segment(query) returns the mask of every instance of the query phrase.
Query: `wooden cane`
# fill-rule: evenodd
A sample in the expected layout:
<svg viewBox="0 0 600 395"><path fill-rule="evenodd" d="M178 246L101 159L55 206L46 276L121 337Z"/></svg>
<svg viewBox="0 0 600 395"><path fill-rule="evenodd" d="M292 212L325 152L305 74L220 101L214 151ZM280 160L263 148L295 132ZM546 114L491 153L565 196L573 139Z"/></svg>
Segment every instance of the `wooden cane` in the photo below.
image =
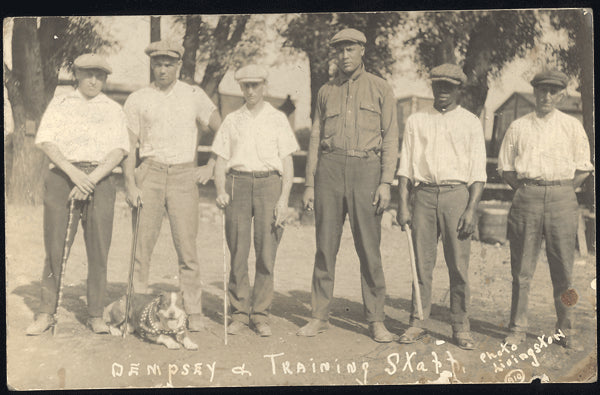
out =
<svg viewBox="0 0 600 395"><path fill-rule="evenodd" d="M137 239L141 214L142 204L140 197L138 196L137 202L136 213L136 218L135 225L133 231L132 244L131 251L129 272L127 293L126 298L125 319L123 327L123 331L122 335L124 339L127 336L128 330L128 324L129 314L131 307L131 303L133 288L133 281L135 261L135 256L137 243Z"/></svg>
<svg viewBox="0 0 600 395"><path fill-rule="evenodd" d="M418 317L420 320L424 320L421 298L417 272L416 267L416 263L413 243L410 229L407 229L405 232L407 236L408 243L412 277L413 281L413 285L415 290L415 294L417 305L417 309Z"/></svg>
<svg viewBox="0 0 600 395"><path fill-rule="evenodd" d="M68 220L65 238L64 242L60 276L58 280L58 295L56 309L56 316L58 316L58 310L61 304L63 293L63 282L67 262L70 251L71 244L70 241L71 237L72 229L71 229L73 221L75 204L75 199L71 199L69 206ZM53 336L56 336L57 332L58 323L58 319L56 319L52 330Z"/></svg>
<svg viewBox="0 0 600 395"><path fill-rule="evenodd" d="M223 209L222 216L222 238L223 260L223 293L224 291L223 300L224 328L224 342L226 346L228 342L227 325L227 295L228 291L227 278L227 265L226 252L227 252L225 220L225 212Z"/></svg>

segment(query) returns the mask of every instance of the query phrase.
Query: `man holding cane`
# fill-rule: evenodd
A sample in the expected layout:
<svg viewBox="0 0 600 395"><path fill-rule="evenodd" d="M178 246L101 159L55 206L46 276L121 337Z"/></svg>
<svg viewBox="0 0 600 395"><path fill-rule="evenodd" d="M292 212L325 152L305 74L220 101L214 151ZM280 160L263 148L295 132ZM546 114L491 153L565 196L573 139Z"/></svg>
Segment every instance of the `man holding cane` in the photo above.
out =
<svg viewBox="0 0 600 395"><path fill-rule="evenodd" d="M414 244L418 282L421 293L423 314L425 320L429 317L431 309L432 275L435 263L438 239L441 235L450 281L450 298L453 339L461 349L475 349L474 341L471 336L467 313L469 300L468 268L470 248L470 237L475 228L477 207L486 179L486 154L482 125L477 117L458 105L460 86L466 82L466 77L458 65L444 64L431 70L431 77L434 100L434 107L425 112L413 114L407 120L403 140L399 170L399 202L398 221L404 231L411 231ZM413 343L425 336L425 322L418 319L417 310L416 287L413 286L413 303L409 327L400 338L400 343ZM413 195L409 200L409 193Z"/></svg>
<svg viewBox="0 0 600 395"><path fill-rule="evenodd" d="M178 256L180 289L183 293L184 307L189 318L188 327L191 331L198 331L204 328L201 300L202 284L196 246L199 197L197 182L206 182L213 170L214 160L204 167L197 167L196 156L198 136L197 120L214 130L218 129L221 120L217 108L202 89L177 80L178 72L181 66L182 46L167 40L151 43L145 51L149 58L154 80L149 86L132 93L125 103L128 127L132 148L139 142L139 153L142 163L135 169L135 155L130 155L124 165L125 184L128 202L135 208L140 201L142 206L135 260L133 284L136 293L147 293L151 255L157 241L165 211L168 215L174 246Z"/></svg>
<svg viewBox="0 0 600 395"><path fill-rule="evenodd" d="M235 74L235 79L239 82L246 104L239 109L227 115L215 137L212 149L217 156L215 171L215 183L217 190L217 205L225 210L225 224L227 243L230 249L231 263L228 291L232 317L232 322L226 333L236 335L250 323L260 336L266 337L272 334L268 321L274 290L274 267L277 248L282 236L288 205L289 196L293 181L293 164L291 154L299 149L295 136L285 115L264 100L268 72L260 65L249 65L239 69ZM251 227L254 218L254 242L256 261L254 288L251 293L248 275L248 257L251 241Z"/></svg>
<svg viewBox="0 0 600 395"><path fill-rule="evenodd" d="M44 151L52 163L45 180L44 211L44 241L46 256L41 284L41 305L36 319L26 330L27 335L39 335L56 323L54 317L57 307L64 243L73 244L74 237L65 240L65 231L68 222L70 201L74 199L73 218L70 234L74 235L81 217L88 262L87 297L89 318L86 324L96 333L108 333L108 327L102 319L107 278L107 260L112 234L114 206L116 191L112 171L129 151L129 145L124 114L120 105L101 93L111 68L104 58L95 54L84 54L75 59L73 66L77 87L75 91L64 96L58 96L51 101L41 121L36 138L36 145Z"/></svg>

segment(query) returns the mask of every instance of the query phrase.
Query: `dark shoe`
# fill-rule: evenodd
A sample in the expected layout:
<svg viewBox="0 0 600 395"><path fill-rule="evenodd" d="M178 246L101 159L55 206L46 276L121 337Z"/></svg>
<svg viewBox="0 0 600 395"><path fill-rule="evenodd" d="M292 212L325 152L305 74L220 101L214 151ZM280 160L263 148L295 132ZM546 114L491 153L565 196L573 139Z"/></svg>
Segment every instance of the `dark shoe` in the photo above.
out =
<svg viewBox="0 0 600 395"><path fill-rule="evenodd" d="M561 337L559 340L555 341L556 344L561 346L568 350L579 351L583 351L584 349L583 345L576 339L571 335L567 335L566 337Z"/></svg>
<svg viewBox="0 0 600 395"><path fill-rule="evenodd" d="M387 330L383 322L371 322L369 325L369 330L372 337L376 342L384 343L388 343L394 341L394 335Z"/></svg>
<svg viewBox="0 0 600 395"><path fill-rule="evenodd" d="M317 319L311 319L308 323L299 329L296 334L299 336L313 337L320 333L324 332L329 329L329 325L328 321L325 321Z"/></svg>
<svg viewBox="0 0 600 395"><path fill-rule="evenodd" d="M399 343L407 344L411 344L416 342L422 339L426 336L426 332L424 329L417 327L410 327L400 336L399 341Z"/></svg>
<svg viewBox="0 0 600 395"><path fill-rule="evenodd" d="M110 332L110 328L108 326L101 317L92 317L87 320L87 325L94 333L99 334L107 334Z"/></svg>
<svg viewBox="0 0 600 395"><path fill-rule="evenodd" d="M265 322L259 322L253 324L255 331L262 337L268 337L272 335L272 332L270 326Z"/></svg>
<svg viewBox="0 0 600 395"><path fill-rule="evenodd" d="M472 350L476 349L474 341L470 333L471 332L458 332L460 333L455 333L453 336L453 340L458 347L465 350Z"/></svg>
<svg viewBox="0 0 600 395"><path fill-rule="evenodd" d="M515 345L519 346L518 345L526 340L526 334L523 332L511 332L504 340L504 341L508 346Z"/></svg>
<svg viewBox="0 0 600 395"><path fill-rule="evenodd" d="M235 335L239 334L247 325L246 324L242 322L237 320L233 320L229 326L228 324L227 332L228 334Z"/></svg>
<svg viewBox="0 0 600 395"><path fill-rule="evenodd" d="M205 328L204 322L204 318L202 314L190 314L188 317L188 327L189 331L194 332L196 332L204 330Z"/></svg>
<svg viewBox="0 0 600 395"><path fill-rule="evenodd" d="M51 327L55 324L55 320L53 316L47 313L39 313L35 319L26 329L26 334L32 336L40 335Z"/></svg>

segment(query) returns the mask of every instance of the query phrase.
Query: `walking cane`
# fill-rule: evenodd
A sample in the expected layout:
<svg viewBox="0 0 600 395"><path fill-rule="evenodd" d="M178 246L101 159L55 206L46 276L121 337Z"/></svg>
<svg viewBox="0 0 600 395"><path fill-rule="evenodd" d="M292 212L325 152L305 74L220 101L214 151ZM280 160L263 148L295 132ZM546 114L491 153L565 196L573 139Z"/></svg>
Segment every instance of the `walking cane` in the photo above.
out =
<svg viewBox="0 0 600 395"><path fill-rule="evenodd" d="M64 243L62 259L60 276L58 280L58 295L56 309L56 315L58 315L58 310L60 306L62 300L63 292L63 282L66 266L67 261L70 251L70 240L72 231L71 228L73 220L75 204L75 199L71 199L69 206L68 220L65 239ZM57 333L58 321L56 320L52 331L54 337Z"/></svg>
<svg viewBox="0 0 600 395"><path fill-rule="evenodd" d="M124 338L127 336L128 330L128 322L129 314L131 306L131 301L133 289L133 280L135 260L135 255L137 242L137 238L139 227L142 204L141 200L138 195L137 201L135 227L134 225L131 253L129 272L127 293L126 298L125 318L122 337Z"/></svg>
<svg viewBox="0 0 600 395"><path fill-rule="evenodd" d="M224 342L226 346L228 341L227 332L227 290L227 264L226 255L227 247L226 240L225 217L225 212L223 209L222 216L222 238L223 260L223 290L224 294L223 299L224 328Z"/></svg>
<svg viewBox="0 0 600 395"><path fill-rule="evenodd" d="M407 229L405 232L407 236L409 248L409 253L411 266L411 270L417 305L417 309L418 317L421 321L424 319L421 299L420 290L416 268L416 263L415 258L414 247L411 234L411 230Z"/></svg>

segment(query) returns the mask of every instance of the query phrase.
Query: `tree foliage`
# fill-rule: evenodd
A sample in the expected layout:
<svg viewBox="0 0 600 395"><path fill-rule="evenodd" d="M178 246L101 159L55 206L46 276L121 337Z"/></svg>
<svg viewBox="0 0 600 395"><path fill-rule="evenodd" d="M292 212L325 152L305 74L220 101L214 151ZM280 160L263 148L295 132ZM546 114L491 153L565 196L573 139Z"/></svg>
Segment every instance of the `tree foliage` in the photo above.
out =
<svg viewBox="0 0 600 395"><path fill-rule="evenodd" d="M390 47L390 42L400 25L403 18L402 14L393 12L385 13L335 13L286 15L278 32L285 38L284 47L288 47L305 54L309 61L311 90L311 118L314 113L314 105L319 88L329 79L329 72L332 61L332 52L328 42L336 32L344 28L354 28L363 32L367 39L364 61L365 67L368 71L381 75L389 75L393 64L395 60Z"/></svg>
<svg viewBox="0 0 600 395"><path fill-rule="evenodd" d="M41 118L56 89L60 69L64 66L70 68L74 59L82 53L112 48L116 43L102 27L95 17L27 17L13 19L12 36L12 67L3 62L4 82L13 113L15 128L5 148L10 161L6 162L7 196L9 200L30 204L40 203L41 199L43 169L46 164L44 156L34 146L33 141Z"/></svg>
<svg viewBox="0 0 600 395"><path fill-rule="evenodd" d="M537 12L532 10L502 10L500 11L486 11L424 12L411 21L408 28L410 37L405 44L416 46L415 60L421 67L421 71L425 72L438 65L447 62L461 65L468 79L463 92L462 105L478 116L482 110L488 93L488 77L497 75L507 63L524 54L534 46L542 31Z"/></svg>

